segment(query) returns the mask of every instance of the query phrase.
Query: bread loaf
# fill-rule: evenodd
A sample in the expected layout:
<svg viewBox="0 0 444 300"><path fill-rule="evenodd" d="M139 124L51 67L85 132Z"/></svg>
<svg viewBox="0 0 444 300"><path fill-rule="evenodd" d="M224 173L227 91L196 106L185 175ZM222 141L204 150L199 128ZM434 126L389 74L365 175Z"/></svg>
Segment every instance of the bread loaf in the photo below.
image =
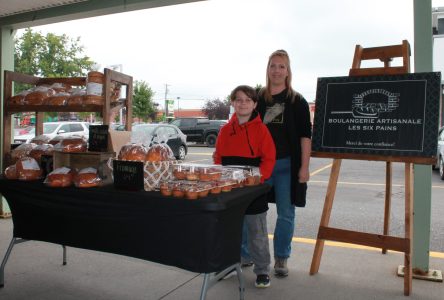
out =
<svg viewBox="0 0 444 300"><path fill-rule="evenodd" d="M138 161L145 162L145 158L147 154L147 149L144 145L140 144L127 144L121 147L118 157L119 160L123 160Z"/></svg>
<svg viewBox="0 0 444 300"><path fill-rule="evenodd" d="M101 183L101 179L98 175L97 169L93 168L85 168L81 170L80 170L76 176L75 175L74 183L76 187L83 188L87 188L99 186Z"/></svg>
<svg viewBox="0 0 444 300"><path fill-rule="evenodd" d="M72 185L74 180L75 172L73 169L66 167L62 167L54 170L50 173L47 176L44 182L47 186L54 187L67 187Z"/></svg>
<svg viewBox="0 0 444 300"><path fill-rule="evenodd" d="M9 166L5 169L5 176L7 179L14 180L18 179L16 168L16 164Z"/></svg>
<svg viewBox="0 0 444 300"><path fill-rule="evenodd" d="M66 137L62 139L59 143L54 146L54 150L56 151L67 152L71 153L74 152L86 152L87 148L87 144L86 140L82 137L78 136L73 136L69 137Z"/></svg>
<svg viewBox="0 0 444 300"><path fill-rule="evenodd" d="M43 173L37 162L34 158L28 157L21 157L16 163L16 168L17 176L19 180L28 181L37 180L41 178Z"/></svg>

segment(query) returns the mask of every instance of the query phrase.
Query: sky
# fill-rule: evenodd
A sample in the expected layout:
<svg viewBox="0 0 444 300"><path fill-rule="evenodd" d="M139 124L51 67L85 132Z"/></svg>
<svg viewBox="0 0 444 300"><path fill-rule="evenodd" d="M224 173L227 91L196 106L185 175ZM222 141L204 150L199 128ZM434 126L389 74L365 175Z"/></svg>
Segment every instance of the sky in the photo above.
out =
<svg viewBox="0 0 444 300"><path fill-rule="evenodd" d="M406 38L413 48L413 0L375 0L369 1L343 0L327 1L305 0L210 0L205 1L110 15L35 27L35 32L65 34L73 38L80 37L80 44L85 47L84 53L100 65L99 70L112 65L120 65L122 72L132 76L134 80L143 80L155 91L154 100L163 108L165 98L176 100L175 108L201 108L206 100L225 99L236 86L243 84L254 86L258 84L265 85L265 74L268 57L274 50L285 49L290 55L294 89L298 91L309 101L315 101L317 77L347 76L351 65L356 43L366 47L372 47L399 44ZM444 6L444 0L432 0L432 7ZM371 63L361 65L365 67L380 65ZM413 53L410 61L413 67ZM394 65L401 63L395 60Z"/></svg>

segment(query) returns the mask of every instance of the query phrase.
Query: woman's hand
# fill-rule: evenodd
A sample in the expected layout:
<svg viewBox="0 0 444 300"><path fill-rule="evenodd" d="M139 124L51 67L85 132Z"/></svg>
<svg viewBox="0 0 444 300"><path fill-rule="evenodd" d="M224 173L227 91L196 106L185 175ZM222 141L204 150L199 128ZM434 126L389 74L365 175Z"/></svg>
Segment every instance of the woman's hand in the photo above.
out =
<svg viewBox="0 0 444 300"><path fill-rule="evenodd" d="M310 177L310 175L308 167L304 168L305 167L301 167L299 170L298 174L299 182L301 183L305 183L309 181Z"/></svg>

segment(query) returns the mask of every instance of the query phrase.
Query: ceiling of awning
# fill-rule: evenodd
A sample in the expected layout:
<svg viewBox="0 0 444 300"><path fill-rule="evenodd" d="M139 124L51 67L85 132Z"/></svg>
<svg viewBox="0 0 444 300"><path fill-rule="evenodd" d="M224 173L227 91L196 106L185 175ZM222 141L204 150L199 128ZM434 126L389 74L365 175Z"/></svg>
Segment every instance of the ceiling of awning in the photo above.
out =
<svg viewBox="0 0 444 300"><path fill-rule="evenodd" d="M201 1L204 0L31 0L0 0L0 27L7 27L13 29L17 29L48 24L85 18L124 12L151 8L172 5Z"/></svg>
<svg viewBox="0 0 444 300"><path fill-rule="evenodd" d="M61 6L78 2L83 2L88 0L69 0L65 1L55 0L31 0L33 1L25 0L15 0L11 1L0 1L0 18L12 15L19 14L32 11L36 11L53 7Z"/></svg>

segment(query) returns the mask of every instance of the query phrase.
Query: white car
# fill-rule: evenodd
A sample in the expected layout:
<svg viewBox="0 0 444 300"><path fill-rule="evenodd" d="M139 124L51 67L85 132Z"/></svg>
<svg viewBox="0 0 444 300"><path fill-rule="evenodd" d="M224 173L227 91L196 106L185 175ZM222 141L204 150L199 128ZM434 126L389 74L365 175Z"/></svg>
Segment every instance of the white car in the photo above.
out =
<svg viewBox="0 0 444 300"><path fill-rule="evenodd" d="M89 136L89 123L83 122L71 122L45 122L43 125L43 135L47 136L51 139L59 135L62 136L71 136L75 135L82 136L86 137L87 140ZM14 136L14 143L18 144L25 143L29 143L35 136L35 127L27 134L22 135Z"/></svg>

